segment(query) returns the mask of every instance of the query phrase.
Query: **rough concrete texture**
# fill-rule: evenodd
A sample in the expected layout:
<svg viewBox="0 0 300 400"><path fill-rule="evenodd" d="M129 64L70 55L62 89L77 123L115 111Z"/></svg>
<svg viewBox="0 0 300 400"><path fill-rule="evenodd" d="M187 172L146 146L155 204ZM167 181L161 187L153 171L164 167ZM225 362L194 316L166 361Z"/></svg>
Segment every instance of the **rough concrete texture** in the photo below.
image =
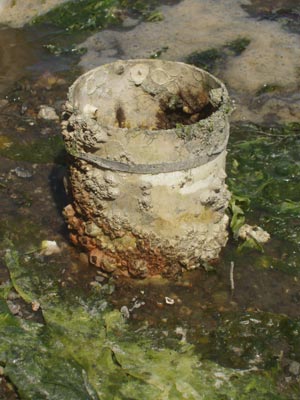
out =
<svg viewBox="0 0 300 400"><path fill-rule="evenodd" d="M158 274L173 276L179 273L182 268L192 269L204 262L215 260L227 240L227 226L228 218L225 213L230 196L225 183L225 166L226 148L229 132L228 115L231 111L231 106L225 86L210 74L197 68L180 63L155 60L118 61L102 66L81 76L71 87L63 116L62 129L67 150L71 154L70 177L74 200L64 211L71 233L72 241L86 249L91 263L105 271L142 278Z"/></svg>
<svg viewBox="0 0 300 400"><path fill-rule="evenodd" d="M47 12L52 8L69 0L4 0L0 0L0 24L4 24L13 27L17 28L23 26L35 17L43 14Z"/></svg>

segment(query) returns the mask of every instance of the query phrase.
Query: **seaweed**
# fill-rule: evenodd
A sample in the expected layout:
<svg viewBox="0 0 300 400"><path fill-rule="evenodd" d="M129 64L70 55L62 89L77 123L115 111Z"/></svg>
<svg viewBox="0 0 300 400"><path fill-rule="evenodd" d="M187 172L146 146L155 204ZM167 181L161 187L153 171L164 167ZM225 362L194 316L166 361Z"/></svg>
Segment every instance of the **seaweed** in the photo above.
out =
<svg viewBox="0 0 300 400"><path fill-rule="evenodd" d="M281 24L283 28L291 32L296 33L300 33L300 25L299 21L300 11L299 3L293 0L284 2L278 1L269 1L266 6L266 3L260 0L253 0L248 4L242 4L241 7L251 16L260 19L273 21L277 21Z"/></svg>
<svg viewBox="0 0 300 400"><path fill-rule="evenodd" d="M34 24L50 24L69 31L91 30L103 28L109 24L117 22L117 18L114 12L115 10L115 6L119 3L115 0L105 0L101 1L95 0L72 0L56 7L44 15L36 17L31 23Z"/></svg>
<svg viewBox="0 0 300 400"><path fill-rule="evenodd" d="M282 241L281 248L282 255L273 256L267 264L273 267L299 274L299 258L297 250L300 238L299 208L300 188L300 165L299 161L300 141L300 123L291 123L271 127L267 127L250 124L236 124L232 126L231 136L229 144L229 154L227 162L228 182L231 192L236 196L248 199L249 205L245 215L240 212L237 217L244 217L254 225L258 224L270 233L272 238Z"/></svg>
<svg viewBox="0 0 300 400"><path fill-rule="evenodd" d="M58 163L64 165L66 161L66 155L62 138L60 134L51 136L39 138L39 139L23 142L10 140L9 142L3 141L3 146L0 142L0 156L17 161L25 161L33 163Z"/></svg>
<svg viewBox="0 0 300 400"><path fill-rule="evenodd" d="M118 24L129 14L140 17L147 21L152 22L160 21L164 18L160 11L155 10L155 7L160 5L160 2L153 0L149 1L133 0L71 0L56 7L44 15L37 17L30 23L34 25L39 24L47 24L55 26L70 32L87 31L92 31L102 29L110 25Z"/></svg>
<svg viewBox="0 0 300 400"><path fill-rule="evenodd" d="M239 55L247 48L251 41L249 38L244 37L240 37L228 43L225 47L226 47L234 53L234 55L238 56Z"/></svg>
<svg viewBox="0 0 300 400"><path fill-rule="evenodd" d="M212 71L218 66L223 63L227 60L228 56L239 56L242 52L246 50L251 41L249 38L243 37L238 37L238 38L217 48L212 48L197 52L197 51L192 53L185 58L185 62L191 64L208 71Z"/></svg>
<svg viewBox="0 0 300 400"><path fill-rule="evenodd" d="M213 48L200 52L195 52L191 53L188 57L186 57L185 61L189 64L195 65L197 67L202 68L208 71L213 69L216 63L221 60L223 56L221 51L218 49Z"/></svg>
<svg viewBox="0 0 300 400"><path fill-rule="evenodd" d="M263 94L273 93L278 91L282 88L279 85L275 84L265 84L256 92L256 96L265 95Z"/></svg>
<svg viewBox="0 0 300 400"><path fill-rule="evenodd" d="M111 308L106 301L104 294L97 292L84 293L77 288L64 287L60 283L61 267L54 263L47 265L47 261L33 254L25 256L16 251L12 244L6 241L6 263L9 269L13 287L26 302L39 301L44 319L43 324L14 317L5 305L7 292L0 292L0 331L2 339L0 343L0 361L4 368L4 373L16 387L21 399L41 398L85 400L108 399L166 399L175 400L208 398L213 400L230 399L243 400L275 398L279 400L296 399L299 393L290 391L282 394L276 386L278 370L267 373L257 370L247 369L236 369L219 365L212 361L201 359L195 348L187 343L178 343L178 349L172 349L154 342L150 335L137 335L125 321L120 312Z"/></svg>

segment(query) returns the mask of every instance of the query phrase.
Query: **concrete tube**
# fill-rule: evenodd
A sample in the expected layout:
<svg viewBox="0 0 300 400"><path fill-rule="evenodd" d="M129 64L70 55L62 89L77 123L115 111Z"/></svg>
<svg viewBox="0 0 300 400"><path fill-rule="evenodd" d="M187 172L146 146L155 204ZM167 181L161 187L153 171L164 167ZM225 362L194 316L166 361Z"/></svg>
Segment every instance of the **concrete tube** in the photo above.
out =
<svg viewBox="0 0 300 400"><path fill-rule="evenodd" d="M226 176L225 169L226 149L229 133L228 116L233 109L224 84L207 72L183 63L158 60L131 60L117 62L96 68L79 77L70 88L63 114L62 130L66 148L70 156L69 169L73 200L64 210L73 243L82 247L88 252L90 263L108 273L127 275L140 278L156 275L175 277L183 268L192 269L217 259L221 249L226 243L228 218L225 212L230 196L225 181Z"/></svg>

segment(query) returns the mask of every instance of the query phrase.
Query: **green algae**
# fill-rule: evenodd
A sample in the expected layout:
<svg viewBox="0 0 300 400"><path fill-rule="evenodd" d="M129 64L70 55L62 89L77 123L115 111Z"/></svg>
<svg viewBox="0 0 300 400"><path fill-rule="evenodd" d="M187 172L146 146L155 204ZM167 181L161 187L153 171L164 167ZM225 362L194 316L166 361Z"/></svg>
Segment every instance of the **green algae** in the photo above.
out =
<svg viewBox="0 0 300 400"><path fill-rule="evenodd" d="M0 323L1 340L0 347L0 361L4 368L4 373L17 388L21 399L101 399L105 400L118 399L202 399L218 400L225 399L293 399L293 393L283 394L276 388L276 374L247 369L237 369L221 366L212 361L202 359L193 346L179 341L177 348L169 348L152 339L147 333L142 336L132 331L119 312L110 308L105 298L93 293L84 293L79 289L66 288L59 284L60 266L53 264L49 265L38 257L21 256L7 241L6 261L14 288L27 302L39 301L44 319L44 323L22 320L11 315L5 304L6 294L1 292Z"/></svg>
<svg viewBox="0 0 300 400"><path fill-rule="evenodd" d="M116 21L116 17L114 14L114 7L117 5L117 1L113 0L96 1L94 0L80 0L78 1L71 1L54 8L44 15L38 17L33 20L31 24L39 24L44 23L54 25L69 31L88 30L103 28L108 24Z"/></svg>
<svg viewBox="0 0 300 400"><path fill-rule="evenodd" d="M0 151L4 151L2 150L7 149L12 146L13 143L12 142L10 138L10 137L3 135L1 135L0 138Z"/></svg>
<svg viewBox="0 0 300 400"><path fill-rule="evenodd" d="M293 0L289 0L284 2L280 1L270 1L266 2L261 0L252 0L246 4L242 4L241 7L250 15L255 18L264 19L272 21L277 21L281 24L283 28L291 32L300 34L300 25L299 21L300 11L299 2Z"/></svg>
<svg viewBox="0 0 300 400"><path fill-rule="evenodd" d="M217 62L221 60L223 56L221 50L213 48L200 52L195 52L191 53L188 57L186 57L185 61L189 64L195 65L197 67L204 69L208 71L213 69Z"/></svg>
<svg viewBox="0 0 300 400"><path fill-rule="evenodd" d="M246 50L251 41L249 38L245 37L238 37L238 38L228 43L225 47L226 47L233 52L235 56L237 56L241 54L242 52Z"/></svg>
<svg viewBox="0 0 300 400"><path fill-rule="evenodd" d="M33 163L56 163L65 164L66 153L65 154L63 141L61 135L57 134L52 136L39 138L39 139L21 142L16 140L14 141L11 139L9 146L0 147L0 156L13 160L18 161L25 161Z"/></svg>
<svg viewBox="0 0 300 400"><path fill-rule="evenodd" d="M79 48L75 45L72 45L67 47L63 47L56 44L47 44L43 46L49 53L55 55L55 56L68 55L82 55L86 53L87 49L85 48Z"/></svg>
<svg viewBox="0 0 300 400"><path fill-rule="evenodd" d="M283 315L258 311L251 311L253 312L224 313L218 322L218 326L210 335L210 347L219 354L219 361L224 365L230 365L236 368L246 368L252 365L261 368L267 369L278 368L283 357L292 357L294 361L300 362L300 323L299 319L293 320ZM289 358L289 362L293 361ZM285 353L283 355L283 348Z"/></svg>
<svg viewBox="0 0 300 400"><path fill-rule="evenodd" d="M151 22L156 22L163 21L164 19L164 18L163 14L159 11L151 11L153 12L149 12L149 13L146 17L146 21Z"/></svg>
<svg viewBox="0 0 300 400"><path fill-rule="evenodd" d="M211 71L215 69L225 62L229 56L239 56L242 52L246 50L251 41L249 38L243 37L238 37L238 38L217 48L213 48L207 49L203 51L197 51L192 53L186 57L184 61L189 64L191 64L208 71Z"/></svg>
<svg viewBox="0 0 300 400"><path fill-rule="evenodd" d="M300 226L295 219L299 212L300 184L300 162L299 158L300 142L300 124L290 124L276 127L270 129L253 125L238 125L233 128L228 163L229 178L228 182L231 190L237 195L247 197L251 202L250 212L259 212L266 228L274 235L298 245L300 238Z"/></svg>
<svg viewBox="0 0 300 400"><path fill-rule="evenodd" d="M265 257L261 264L258 257L256 265L267 265L295 274L300 274L300 259L298 249L300 241L299 205L300 191L300 162L299 158L300 144L300 123L285 124L276 126L270 128L251 124L237 124L232 126L227 167L229 188L236 196L248 199L250 204L245 215L239 213L248 223L260 226L271 234L271 240L280 240L281 255L277 253L271 257L267 257L268 263ZM273 251L271 245L269 251Z"/></svg>
<svg viewBox="0 0 300 400"><path fill-rule="evenodd" d="M245 224L246 219L245 218L245 211L248 209L250 202L249 198L242 196L238 196L234 194L232 194L229 204L228 211L229 209L230 219L230 227L232 232L235 239L238 237L239 230L241 226Z"/></svg>
<svg viewBox="0 0 300 400"><path fill-rule="evenodd" d="M155 0L148 1L134 0L72 0L56 7L44 15L38 17L33 20L31 24L49 24L66 30L70 32L86 31L90 31L102 29L110 25L120 23L127 13L132 13L141 17L145 20L151 22L161 21L163 17L162 13L154 9L160 3Z"/></svg>
<svg viewBox="0 0 300 400"><path fill-rule="evenodd" d="M40 241L40 237L43 233L45 228L43 228L42 224L39 224L25 217L20 216L17 218L8 215L5 219L0 219L0 251L4 249L3 246L5 240L13 240L15 244L19 249L21 251L31 251L38 248Z"/></svg>
<svg viewBox="0 0 300 400"><path fill-rule="evenodd" d="M283 88L276 84L265 84L256 92L256 96L259 96L264 94L273 93L278 91Z"/></svg>
<svg viewBox="0 0 300 400"><path fill-rule="evenodd" d="M168 46L164 46L162 47L153 53L151 54L149 58L154 59L160 58L160 56L166 52L169 48Z"/></svg>

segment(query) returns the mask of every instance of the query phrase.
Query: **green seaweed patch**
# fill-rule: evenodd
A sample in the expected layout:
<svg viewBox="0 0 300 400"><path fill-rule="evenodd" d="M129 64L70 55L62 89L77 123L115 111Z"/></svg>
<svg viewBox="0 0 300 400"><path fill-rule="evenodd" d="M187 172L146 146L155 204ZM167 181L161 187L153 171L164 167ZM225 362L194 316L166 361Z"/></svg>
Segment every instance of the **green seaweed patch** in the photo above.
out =
<svg viewBox="0 0 300 400"><path fill-rule="evenodd" d="M234 239L239 240L239 235L240 229L246 222L245 211L249 210L250 202L250 198L243 196L238 196L232 193L227 211L229 215L230 219L230 228ZM249 236L238 244L237 251L241 252L246 249L254 249L263 252L264 250L261 244L253 237Z"/></svg>
<svg viewBox="0 0 300 400"><path fill-rule="evenodd" d="M43 46L49 53L55 55L55 56L68 55L82 55L86 53L87 49L82 47L79 47L79 48L75 45L74 45L67 47L62 47L58 45L54 44L47 44Z"/></svg>
<svg viewBox="0 0 300 400"><path fill-rule="evenodd" d="M232 194L229 204L228 211L229 209L230 219L230 227L234 238L237 239L240 228L245 224L245 211L248 210L250 203L250 199L246 197L242 196L238 196L234 194Z"/></svg>
<svg viewBox="0 0 300 400"><path fill-rule="evenodd" d="M61 135L55 135L26 142L22 143L15 141L8 146L0 147L0 156L17 161L25 161L33 163L56 163L64 165L66 161L66 155L63 142Z"/></svg>
<svg viewBox="0 0 300 400"><path fill-rule="evenodd" d="M157 22L163 20L164 18L163 14L159 10L155 9L160 6L161 2L157 0L151 0L147 1L143 0L119 0L119 9L122 10L126 14L132 15L135 17L140 17L144 20L150 22Z"/></svg>
<svg viewBox="0 0 300 400"><path fill-rule="evenodd" d="M214 48L213 48L200 52L194 52L187 56L185 60L188 64L191 64L208 71L213 69L219 61L223 58L223 54L221 50Z"/></svg>
<svg viewBox="0 0 300 400"><path fill-rule="evenodd" d="M155 10L153 11L148 13L148 15L146 15L145 20L148 22L157 22L162 21L164 20L164 16L163 16L162 12L158 11L159 10Z"/></svg>
<svg viewBox="0 0 300 400"><path fill-rule="evenodd" d="M238 196L248 197L252 204L249 210L255 220L264 221L265 228L272 234L296 244L300 241L300 224L295 217L299 214L300 182L300 165L299 161L300 141L300 123L295 123L268 128L252 125L237 125L232 127L232 132L229 144L228 170L229 176L228 182L231 191Z"/></svg>
<svg viewBox="0 0 300 400"><path fill-rule="evenodd" d="M155 0L148 1L134 0L85 0L71 0L56 7L47 13L34 19L31 24L50 24L66 30L70 32L83 31L90 31L102 29L109 25L121 23L128 13L139 16L145 20L151 22L161 21L163 17L162 13L154 8L160 4Z"/></svg>
<svg viewBox="0 0 300 400"><path fill-rule="evenodd" d="M249 368L253 367L260 368L267 370L280 368L280 364L286 360L300 362L300 319L292 319L287 316L258 311L253 312L224 313L218 321L218 325L216 329L209 334L209 345L206 345L209 351L217 351L220 361L224 365L230 365L236 368ZM205 348L201 351L206 352Z"/></svg>
<svg viewBox="0 0 300 400"><path fill-rule="evenodd" d="M274 20L279 21L284 29L294 33L300 33L300 25L299 21L300 9L298 1L288 1L284 2L276 1L269 1L267 6L265 2L259 0L253 1L253 0L248 4L242 4L241 7L252 16L260 19L264 19L274 21Z"/></svg>
<svg viewBox="0 0 300 400"><path fill-rule="evenodd" d="M91 30L99 29L103 28L109 24L116 22L117 18L114 12L115 10L115 6L119 3L115 0L72 0L56 7L44 15L39 16L32 21L32 24L50 24L70 31Z"/></svg>
<svg viewBox="0 0 300 400"><path fill-rule="evenodd" d="M5 135L0 135L0 151L6 149L10 148L11 147L13 143L10 137Z"/></svg>
<svg viewBox="0 0 300 400"><path fill-rule="evenodd" d="M274 84L265 84L256 92L256 96L259 96L264 94L273 93L279 91L281 88L281 86Z"/></svg>
<svg viewBox="0 0 300 400"><path fill-rule="evenodd" d="M162 47L158 50L151 54L149 58L152 59L157 59L161 57L161 55L165 53L169 48L168 46L164 46Z"/></svg>
<svg viewBox="0 0 300 400"><path fill-rule="evenodd" d="M18 215L17 219L15 215L6 215L5 218L0 219L0 252L3 252L6 248L6 240L12 240L19 249L21 251L27 252L31 252L35 250L39 247L41 241L41 237L47 237L49 234L47 228L43 227L41 223L38 223L24 216Z"/></svg>
<svg viewBox="0 0 300 400"><path fill-rule="evenodd" d="M216 67L225 62L230 55L238 56L247 48L251 41L245 37L238 37L238 38L217 48L212 48L199 52L194 52L185 58L185 62L196 66L205 70L210 71L216 69Z"/></svg>
<svg viewBox="0 0 300 400"><path fill-rule="evenodd" d="M296 276L300 275L300 255L299 251L300 235L300 210L299 206L300 190L300 165L299 161L300 141L300 123L293 123L268 127L242 123L232 125L227 162L228 184L232 193L236 196L248 199L250 205L246 207L238 203L242 210L237 210L237 218L242 224L244 217L249 225L258 225L267 231L271 236L271 241L264 246L265 255L255 254L255 265L264 268L274 268ZM249 251L245 244L242 249Z"/></svg>
<svg viewBox="0 0 300 400"><path fill-rule="evenodd" d="M249 38L245 37L240 37L228 43L225 47L227 48L234 53L235 56L237 56L244 52L251 42L251 41Z"/></svg>
<svg viewBox="0 0 300 400"><path fill-rule="evenodd" d="M299 398L290 393L281 393L276 386L277 371L269 373L251 369L235 369L221 366L212 361L200 359L193 346L186 344L181 345L179 350L153 344L153 340L130 330L130 326L125 322L119 311L109 308L105 299L98 294L82 293L76 288L63 287L59 284L60 266L53 264L49 265L38 257L21 256L13 247L11 243L7 243L6 261L14 288L27 302L39 301L44 319L44 323L23 320L11 315L5 304L5 294L0 293L0 332L1 336L0 349L0 361L4 368L4 373L16 386L21 400L44 398L46 392L48 398L60 400L71 399L81 400L141 399L177 400L206 398L213 400L233 399L238 400L264 400L268 398L282 400Z"/></svg>

